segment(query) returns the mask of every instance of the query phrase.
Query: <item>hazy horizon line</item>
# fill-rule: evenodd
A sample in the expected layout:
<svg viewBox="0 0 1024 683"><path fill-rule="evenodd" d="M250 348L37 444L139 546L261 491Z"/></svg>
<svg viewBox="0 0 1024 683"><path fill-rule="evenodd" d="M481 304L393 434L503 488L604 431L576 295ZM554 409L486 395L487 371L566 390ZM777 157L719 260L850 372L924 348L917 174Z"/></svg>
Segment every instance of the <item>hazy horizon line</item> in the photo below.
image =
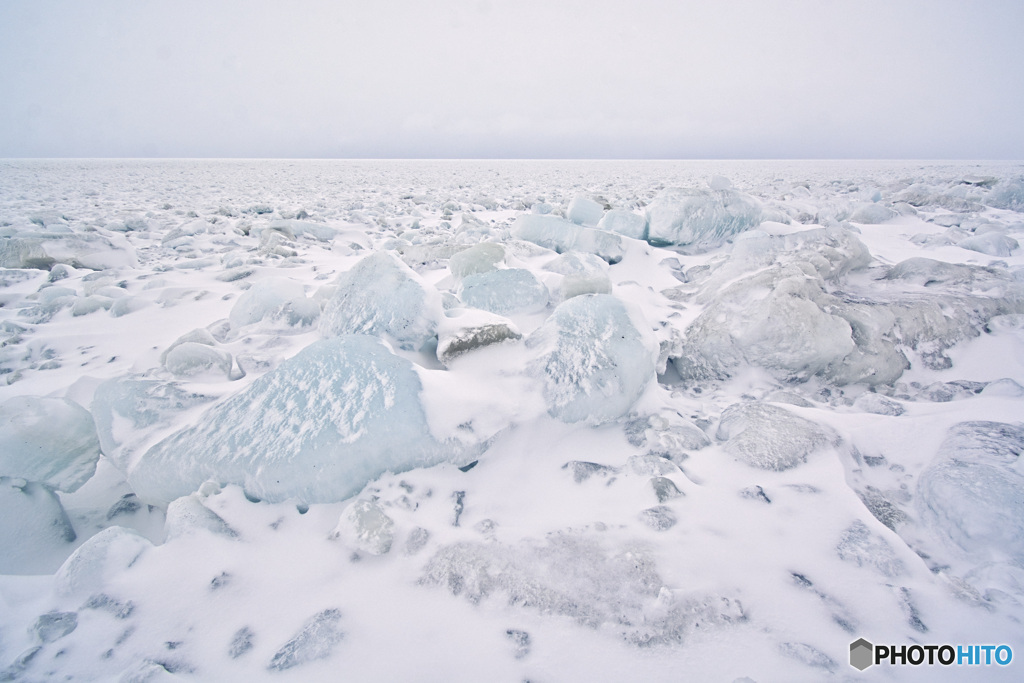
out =
<svg viewBox="0 0 1024 683"><path fill-rule="evenodd" d="M974 162L995 163L1024 163L1024 158L998 157L858 157L756 157L531 157L508 157L468 156L464 157L402 156L378 156L327 157L305 156L128 156L39 156L13 157L0 156L0 161L222 161L445 161L549 161L553 162L580 161L675 162L800 161L929 162L970 163Z"/></svg>

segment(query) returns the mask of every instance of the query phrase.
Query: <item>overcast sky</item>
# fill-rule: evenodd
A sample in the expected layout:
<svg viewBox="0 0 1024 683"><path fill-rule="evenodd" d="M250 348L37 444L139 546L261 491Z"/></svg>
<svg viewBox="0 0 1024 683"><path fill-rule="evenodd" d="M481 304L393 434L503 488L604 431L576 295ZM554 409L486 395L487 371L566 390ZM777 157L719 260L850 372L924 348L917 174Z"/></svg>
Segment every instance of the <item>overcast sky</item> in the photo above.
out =
<svg viewBox="0 0 1024 683"><path fill-rule="evenodd" d="M647 0L278 0L0 0L0 156L325 157L757 158L1024 158L1024 0Z"/></svg>

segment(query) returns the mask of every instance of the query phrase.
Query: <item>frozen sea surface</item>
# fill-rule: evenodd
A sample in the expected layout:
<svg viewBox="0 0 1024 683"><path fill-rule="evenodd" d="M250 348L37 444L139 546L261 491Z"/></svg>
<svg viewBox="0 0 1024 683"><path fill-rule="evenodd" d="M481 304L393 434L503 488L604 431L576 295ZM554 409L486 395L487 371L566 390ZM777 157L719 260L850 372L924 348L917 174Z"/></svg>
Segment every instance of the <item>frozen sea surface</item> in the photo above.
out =
<svg viewBox="0 0 1024 683"><path fill-rule="evenodd" d="M5 160L0 172L0 680L211 681L424 680L699 680L752 681L1020 679L1024 650L1024 251L1024 164L1008 162L774 162ZM862 637L875 644L1008 644L1016 655L1010 665L850 668L849 644Z"/></svg>

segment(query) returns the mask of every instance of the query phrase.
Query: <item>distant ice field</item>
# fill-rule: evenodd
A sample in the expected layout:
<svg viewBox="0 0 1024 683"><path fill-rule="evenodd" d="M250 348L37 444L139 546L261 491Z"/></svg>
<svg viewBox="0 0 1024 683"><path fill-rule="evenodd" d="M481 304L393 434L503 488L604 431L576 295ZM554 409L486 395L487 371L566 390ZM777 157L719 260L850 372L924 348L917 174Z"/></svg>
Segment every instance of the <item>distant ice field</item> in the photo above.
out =
<svg viewBox="0 0 1024 683"><path fill-rule="evenodd" d="M1024 644L1024 163L978 161L0 160L0 680L168 681L485 680L1021 680ZM1006 645L1010 663L851 666L849 645L860 638L879 645Z"/></svg>

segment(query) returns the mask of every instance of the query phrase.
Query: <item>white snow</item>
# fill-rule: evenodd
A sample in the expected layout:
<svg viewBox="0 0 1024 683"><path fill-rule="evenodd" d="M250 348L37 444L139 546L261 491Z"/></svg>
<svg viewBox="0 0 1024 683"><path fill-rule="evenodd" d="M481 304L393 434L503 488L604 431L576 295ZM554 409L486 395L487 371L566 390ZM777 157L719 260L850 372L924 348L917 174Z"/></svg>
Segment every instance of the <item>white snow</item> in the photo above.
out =
<svg viewBox="0 0 1024 683"><path fill-rule="evenodd" d="M1024 251L1024 166L1014 162L132 161L0 161L0 680L492 680L754 680L1020 680L1024 608ZM1011 666L847 669L849 644L858 638L893 644L1007 644L1015 649Z"/></svg>

